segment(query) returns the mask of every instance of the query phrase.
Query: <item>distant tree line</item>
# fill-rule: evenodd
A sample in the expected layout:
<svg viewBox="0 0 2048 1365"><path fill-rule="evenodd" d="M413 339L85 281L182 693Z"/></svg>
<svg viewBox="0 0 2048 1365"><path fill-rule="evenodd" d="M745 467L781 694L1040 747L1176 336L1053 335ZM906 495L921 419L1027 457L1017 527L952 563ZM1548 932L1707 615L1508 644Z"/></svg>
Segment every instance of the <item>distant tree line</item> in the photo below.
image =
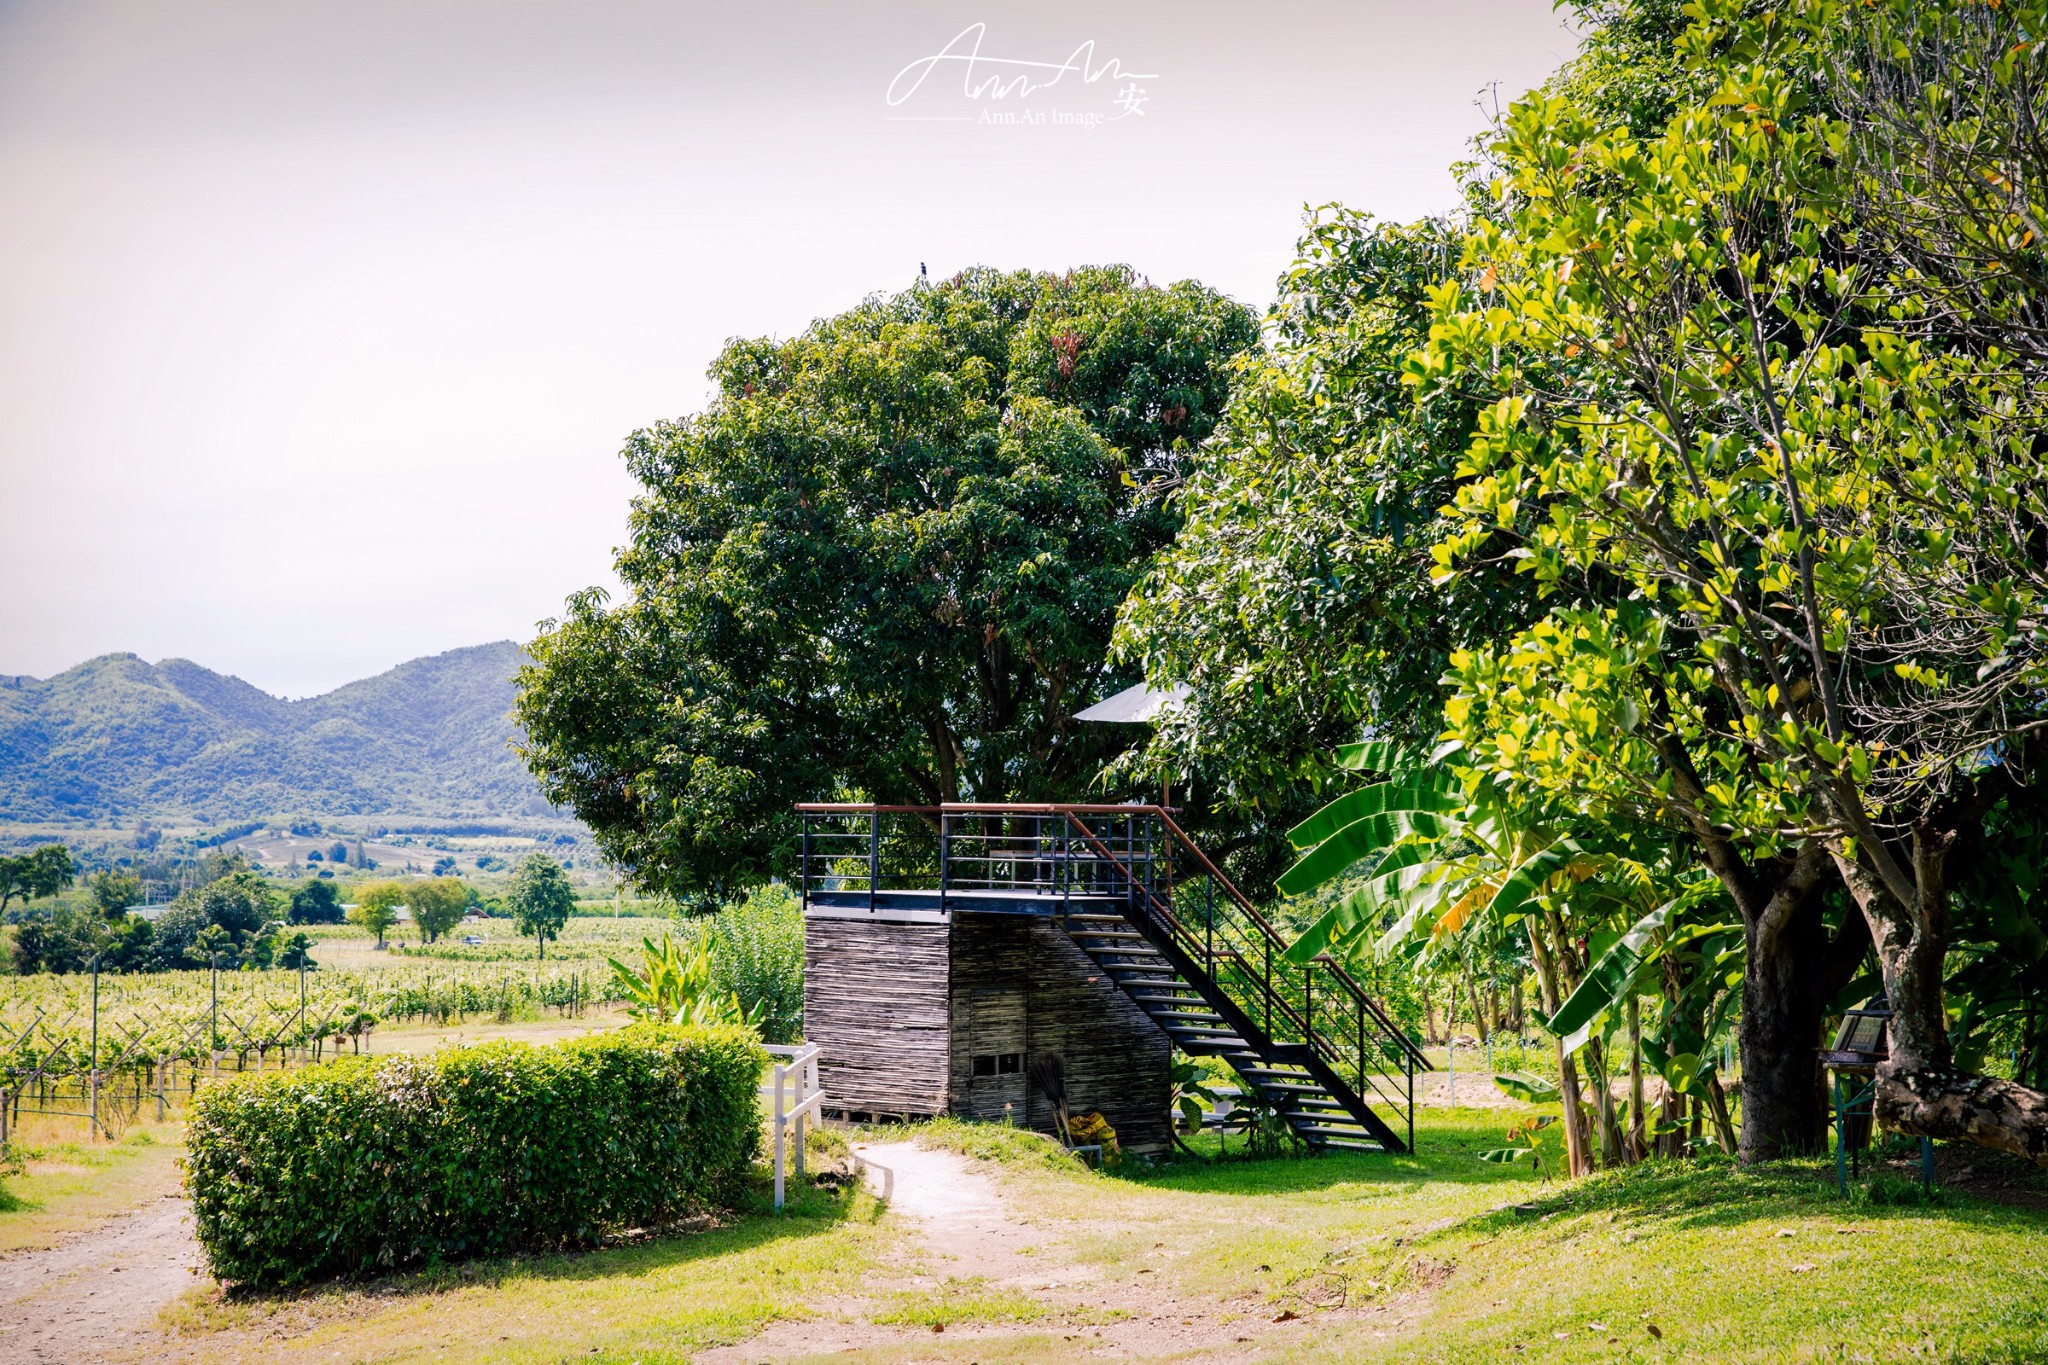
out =
<svg viewBox="0 0 2048 1365"><path fill-rule="evenodd" d="M292 926L342 921L340 894L331 882L313 881L285 895L237 856L206 861L214 875L181 893L155 922L128 912L140 895L142 880L127 870L107 870L87 877L88 904L29 909L16 924L12 948L13 968L21 974L81 972L97 963L105 972L155 972L212 966L223 969L292 969L312 965L310 938ZM0 860L6 894L30 901L49 898L74 880L77 865L68 849L56 844L19 857Z"/></svg>

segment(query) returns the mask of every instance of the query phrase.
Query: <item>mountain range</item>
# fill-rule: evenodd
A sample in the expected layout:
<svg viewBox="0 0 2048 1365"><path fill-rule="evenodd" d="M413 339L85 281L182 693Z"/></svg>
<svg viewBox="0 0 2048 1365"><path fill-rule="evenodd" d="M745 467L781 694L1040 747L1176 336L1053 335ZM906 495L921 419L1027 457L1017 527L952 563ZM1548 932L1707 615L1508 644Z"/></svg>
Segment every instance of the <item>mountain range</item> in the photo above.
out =
<svg viewBox="0 0 2048 1365"><path fill-rule="evenodd" d="M102 824L146 819L212 822L296 816L467 818L548 817L555 814L512 749L514 677L525 656L517 644L501 641L414 660L320 696L289 701L181 658L151 664L132 654L103 655L48 679L0 675L0 822Z"/></svg>

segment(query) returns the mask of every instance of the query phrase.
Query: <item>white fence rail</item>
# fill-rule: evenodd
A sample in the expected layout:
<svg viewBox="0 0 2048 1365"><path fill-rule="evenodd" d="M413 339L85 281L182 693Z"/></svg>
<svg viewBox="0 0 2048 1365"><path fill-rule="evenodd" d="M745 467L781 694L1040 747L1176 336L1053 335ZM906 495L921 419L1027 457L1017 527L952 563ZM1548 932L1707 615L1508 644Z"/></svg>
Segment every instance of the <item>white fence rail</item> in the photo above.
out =
<svg viewBox="0 0 2048 1365"><path fill-rule="evenodd" d="M817 1060L820 1050L816 1044L766 1045L770 1054L785 1059L773 1067L772 1081L759 1089L764 1100L772 1100L770 1115L773 1126L774 1158L774 1208L779 1211L784 1207L786 1156L791 1135L794 1139L794 1169L799 1178L805 1174L805 1149L806 1121L821 1122L824 1093L819 1086Z"/></svg>

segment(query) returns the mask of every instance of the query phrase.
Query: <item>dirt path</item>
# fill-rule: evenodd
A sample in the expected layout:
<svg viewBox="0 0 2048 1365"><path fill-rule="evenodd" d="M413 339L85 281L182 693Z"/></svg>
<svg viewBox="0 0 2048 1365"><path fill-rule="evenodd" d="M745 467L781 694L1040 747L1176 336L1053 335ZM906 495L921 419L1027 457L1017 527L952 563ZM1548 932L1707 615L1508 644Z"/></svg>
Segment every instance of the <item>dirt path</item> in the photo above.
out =
<svg viewBox="0 0 2048 1365"><path fill-rule="evenodd" d="M55 1247L0 1256L0 1361L63 1365L95 1360L115 1351L131 1352L142 1342L158 1311L191 1286L200 1255L191 1231L187 1201L167 1196L137 1211L114 1218Z"/></svg>
<svg viewBox="0 0 2048 1365"><path fill-rule="evenodd" d="M1036 1335L1060 1342L1063 1350L1092 1358L1143 1360L1241 1357L1251 1339L1292 1335L1294 1329L1270 1326L1265 1316L1224 1313L1222 1305L1180 1300L1148 1277L1133 1284L1106 1278L1096 1266L1073 1263L1059 1253L1060 1228L1033 1224L1008 1203L990 1175L961 1156L904 1143L856 1146L869 1188L888 1202L892 1215L911 1221L915 1237L910 1258L879 1273L860 1296L818 1304L816 1318L774 1324L752 1340L697 1356L700 1365L733 1365L800 1360L874 1348L939 1347L942 1342ZM969 1280L974 1294L1024 1296L1035 1314L1024 1321L962 1322L936 1335L930 1327L875 1323L873 1315L920 1293L940 1293ZM915 1349L890 1359L916 1359Z"/></svg>

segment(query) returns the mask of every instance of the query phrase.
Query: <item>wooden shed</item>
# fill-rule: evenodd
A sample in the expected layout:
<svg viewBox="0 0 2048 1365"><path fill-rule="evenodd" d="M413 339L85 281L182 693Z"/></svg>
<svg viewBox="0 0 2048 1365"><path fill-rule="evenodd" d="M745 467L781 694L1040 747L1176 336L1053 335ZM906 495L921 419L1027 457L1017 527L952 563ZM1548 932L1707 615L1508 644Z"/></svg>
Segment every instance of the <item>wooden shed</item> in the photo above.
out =
<svg viewBox="0 0 2048 1365"><path fill-rule="evenodd" d="M851 1115L928 1116L943 1114L1054 1131L1055 1117L1049 1101L1026 1077L1031 1059L1049 1052L1063 1057L1070 1113L1102 1112L1128 1150L1159 1149L1168 1143L1170 1039L1067 934L1045 916L1001 911L858 911L812 905L806 908L805 1016L807 1040L820 1044L820 1081L832 1110Z"/></svg>
<svg viewBox="0 0 2048 1365"><path fill-rule="evenodd" d="M1405 1150L1408 1144L1362 1095L1409 1114L1418 1051L1335 964L1287 965L1285 944L1156 806L963 805L928 808L816 805L801 807L805 823L801 884L805 922L805 1033L819 1053L826 1112L853 1119L952 1116L1055 1131L1055 1109L1030 1076L1033 1060L1055 1052L1063 1062L1069 1114L1102 1113L1127 1151L1158 1151L1170 1144L1172 1052L1221 1056L1312 1145Z"/></svg>

